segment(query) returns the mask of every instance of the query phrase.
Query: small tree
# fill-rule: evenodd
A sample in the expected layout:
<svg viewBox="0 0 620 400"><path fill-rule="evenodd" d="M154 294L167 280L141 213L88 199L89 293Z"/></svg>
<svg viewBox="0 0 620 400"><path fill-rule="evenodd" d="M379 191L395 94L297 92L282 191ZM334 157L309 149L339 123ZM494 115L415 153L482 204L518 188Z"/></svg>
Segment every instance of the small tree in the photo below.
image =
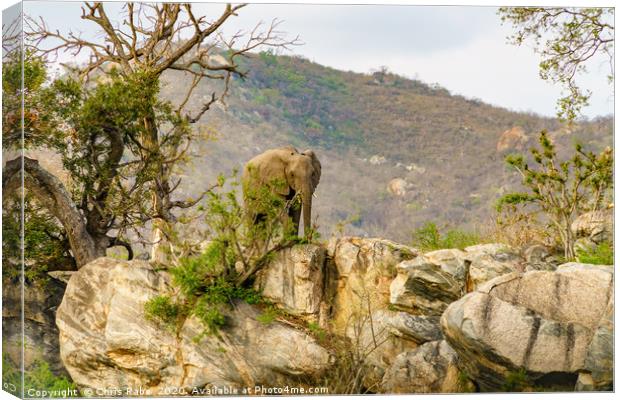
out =
<svg viewBox="0 0 620 400"><path fill-rule="evenodd" d="M506 162L520 174L523 186L528 190L524 192L515 192L504 195L498 202L498 212L508 205L532 205L547 218L551 228L556 234L563 246L565 258L572 261L575 257L574 244L575 239L571 230L572 221L583 212L600 210L613 184L613 155L611 147L607 147L598 155L585 150L578 143L575 147L575 153L571 159L559 162L555 147L544 130L539 137L540 148L531 148L534 165L528 163L522 155L508 155Z"/></svg>

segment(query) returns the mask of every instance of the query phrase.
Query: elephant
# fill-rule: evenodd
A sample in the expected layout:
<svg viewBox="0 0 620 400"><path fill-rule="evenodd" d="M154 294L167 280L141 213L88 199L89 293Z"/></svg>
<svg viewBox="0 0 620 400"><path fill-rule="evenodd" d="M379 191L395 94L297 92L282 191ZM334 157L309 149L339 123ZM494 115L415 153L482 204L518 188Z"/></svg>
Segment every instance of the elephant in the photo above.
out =
<svg viewBox="0 0 620 400"><path fill-rule="evenodd" d="M287 212L293 223L294 233L298 234L301 215L303 212L304 230L304 235L308 237L311 231L312 197L321 177L321 164L313 150L306 150L300 153L292 145L279 148L270 149L248 161L244 167L242 180L244 191L244 199L246 208L251 208L251 197L250 192L266 186L285 201L289 201L299 194L301 201L301 209L297 206L291 206ZM257 212L256 210L250 210L250 214ZM258 216L254 214L254 219Z"/></svg>

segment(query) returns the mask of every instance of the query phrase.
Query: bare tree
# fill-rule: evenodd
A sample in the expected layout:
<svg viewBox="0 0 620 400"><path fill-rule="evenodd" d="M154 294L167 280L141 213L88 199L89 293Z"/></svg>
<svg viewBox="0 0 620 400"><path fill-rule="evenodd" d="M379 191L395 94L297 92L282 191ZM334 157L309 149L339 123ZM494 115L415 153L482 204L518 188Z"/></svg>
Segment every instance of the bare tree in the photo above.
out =
<svg viewBox="0 0 620 400"><path fill-rule="evenodd" d="M227 38L221 33L221 27L245 5L226 5L220 16L213 20L195 14L191 4L167 4L125 3L121 20L117 21L109 17L102 2L84 2L81 19L94 23L92 27L101 33L101 40L88 40L70 31L66 33L49 29L43 19L25 18L27 48L48 59L64 54L75 56L86 54L89 61L80 65L65 65L86 85L93 81L92 77L113 74L127 81L138 80L145 93L157 93L162 74L168 71L181 71L191 82L180 103L171 105L176 118L173 123L158 120L154 102L145 102L146 111L139 122L143 127L124 143L119 141L113 143L114 135L108 135L106 156L120 166L124 146L130 150L130 163L143 166L142 171L149 170L142 178L143 189L152 193L151 206L133 208L133 221L140 223L150 220L153 224L152 256L156 260L164 260L158 250L175 218L172 211L178 208L189 208L196 204L200 198L189 201L174 200L171 195L179 187L180 178L174 178L174 167L186 159L193 136L188 126L199 121L215 102L223 102L228 93L232 78L245 76L248 71L242 71L237 63L238 57L248 57L254 51L262 47L287 48L298 43L298 39L286 40L278 29L279 22L275 20L267 25L260 23L248 32L238 32ZM60 221L67 221L65 228L84 232L72 244L73 254L83 254L78 261L79 266L105 252L105 246L89 245L87 236L92 237L87 221L81 219L86 228L74 223L87 208L99 212L97 204L81 208L81 212L73 213L68 202L61 183L39 178L46 176L39 163L31 162L25 172L33 176L25 182L33 191L36 184L52 198ZM194 91L203 79L215 80L221 83L199 107L189 107L196 102ZM99 195L107 195L112 187L123 191L129 201L133 193L118 183L129 178L115 171L114 175L106 176L106 184L96 190ZM112 222L118 216L110 215L105 224L97 224L102 229L119 229ZM92 198L84 198L85 203L92 202ZM7 183L12 179L6 176Z"/></svg>

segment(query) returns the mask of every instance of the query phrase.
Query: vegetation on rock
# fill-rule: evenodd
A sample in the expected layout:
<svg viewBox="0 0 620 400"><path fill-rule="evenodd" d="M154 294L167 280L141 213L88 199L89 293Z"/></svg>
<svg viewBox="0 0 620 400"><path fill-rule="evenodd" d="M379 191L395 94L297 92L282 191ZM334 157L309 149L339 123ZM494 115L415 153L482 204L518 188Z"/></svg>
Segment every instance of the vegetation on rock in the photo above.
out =
<svg viewBox="0 0 620 400"><path fill-rule="evenodd" d="M191 315L196 316L206 327L206 333L213 334L226 323L224 308L238 298L250 304L269 304L251 287L256 273L268 263L277 252L302 241L295 233L285 231L284 226L291 226L283 221L288 218L288 208L293 204L284 202L281 197L266 186L258 188L252 194L255 203L260 204L261 216L260 220L252 220L253 212L245 208L239 203L238 182L234 179L227 183L224 177L220 177L217 188L208 193L206 203L200 206L205 228L201 235L207 245L198 255L191 254L192 244L181 240L169 256L177 262L169 270L173 284L179 291L179 295L172 298L167 296L155 297L145 304L145 312L150 319L157 320L168 326L178 326L178 322ZM271 318L268 309L262 322L267 323Z"/></svg>
<svg viewBox="0 0 620 400"><path fill-rule="evenodd" d="M443 249L463 249L470 246L484 242L481 235L475 232L470 232L459 229L449 229L442 234L436 224L432 222L428 222L413 232L413 237L412 246L424 251L429 251Z"/></svg>

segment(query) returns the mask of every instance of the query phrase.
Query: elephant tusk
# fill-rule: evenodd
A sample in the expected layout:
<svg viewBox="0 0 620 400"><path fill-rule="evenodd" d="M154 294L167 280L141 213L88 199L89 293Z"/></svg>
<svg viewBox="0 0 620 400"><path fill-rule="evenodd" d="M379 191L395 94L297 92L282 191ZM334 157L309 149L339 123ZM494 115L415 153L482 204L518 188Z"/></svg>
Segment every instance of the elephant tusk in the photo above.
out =
<svg viewBox="0 0 620 400"><path fill-rule="evenodd" d="M314 192L312 196L315 198L319 198L318 197Z"/></svg>

